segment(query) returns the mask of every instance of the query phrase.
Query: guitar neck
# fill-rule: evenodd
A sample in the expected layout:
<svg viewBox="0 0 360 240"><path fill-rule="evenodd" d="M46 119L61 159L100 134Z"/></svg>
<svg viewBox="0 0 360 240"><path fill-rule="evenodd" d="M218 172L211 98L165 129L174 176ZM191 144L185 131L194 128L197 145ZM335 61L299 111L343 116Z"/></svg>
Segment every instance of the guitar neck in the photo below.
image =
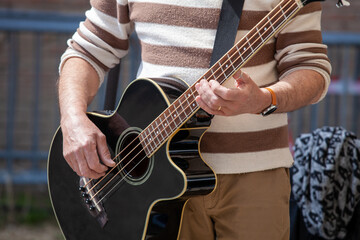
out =
<svg viewBox="0 0 360 240"><path fill-rule="evenodd" d="M254 27L221 58L202 76L152 122L148 127L144 129L140 135L140 140L147 155L150 156L155 153L157 149L185 123L199 108L198 104L195 100L198 94L195 88L196 83L204 79L208 81L215 80L221 84L234 75L236 71L246 64L255 54L263 46L279 31L283 28L290 19L304 6L301 0L283 0L271 11Z"/></svg>

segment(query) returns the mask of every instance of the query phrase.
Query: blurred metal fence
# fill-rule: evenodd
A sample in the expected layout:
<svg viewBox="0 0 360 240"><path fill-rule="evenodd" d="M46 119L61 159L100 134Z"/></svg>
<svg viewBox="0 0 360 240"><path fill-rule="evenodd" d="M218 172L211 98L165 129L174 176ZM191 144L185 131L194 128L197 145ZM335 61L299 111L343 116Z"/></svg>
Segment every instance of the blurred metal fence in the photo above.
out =
<svg viewBox="0 0 360 240"><path fill-rule="evenodd" d="M77 28L79 21L83 20L84 16L53 13L16 11L7 9L0 9L0 183L9 182L19 184L25 184L46 183L46 165L48 150L53 134L59 123L59 114L57 108L56 86L57 70L60 56L66 47L66 41ZM329 46L329 56L333 64L332 83L327 97L319 104L307 107L289 114L290 120L290 131L294 137L304 132L308 132L325 125L341 125L359 135L359 109L360 79L359 75L360 63L360 34L324 33L324 40ZM137 48L134 49L126 59L122 60L121 73L121 83L116 87L119 93L135 77L139 60ZM90 109L98 109L104 106L105 87L102 87ZM132 46L137 41L132 41Z"/></svg>

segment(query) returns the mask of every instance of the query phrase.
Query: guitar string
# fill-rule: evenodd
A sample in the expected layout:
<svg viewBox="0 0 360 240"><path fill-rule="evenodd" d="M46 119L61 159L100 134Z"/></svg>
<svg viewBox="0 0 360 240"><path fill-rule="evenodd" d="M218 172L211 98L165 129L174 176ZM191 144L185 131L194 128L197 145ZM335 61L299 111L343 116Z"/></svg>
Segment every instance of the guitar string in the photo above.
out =
<svg viewBox="0 0 360 240"><path fill-rule="evenodd" d="M211 76L215 77L215 79L217 78L215 74L216 73L221 69L219 67L218 69L210 75L211 78ZM266 21L264 25L265 25L270 22L271 24L271 20L279 13L275 13L267 23ZM158 131L158 127L155 127L151 133L150 131L150 135L153 131ZM92 179L87 183L82 187L86 187L92 180ZM259 30L258 30L255 32L261 36L262 36L259 32ZM240 47L240 50L246 44L248 43L246 41L243 46ZM187 97L185 95L185 101L189 102ZM284 6L285 7L290 1L289 1L285 3ZM253 34L248 41L252 39L254 36ZM236 52L229 58L231 58L238 52ZM228 61L231 61L231 59L224 62L225 65ZM164 138L163 136L163 140L167 138L169 136L167 136ZM171 122L169 125L169 128L171 128ZM176 111L177 113L177 108L173 109ZM158 118L154 120L154 122L158 120ZM257 24L257 27L260 23L261 25L261 22ZM204 74L204 76L209 72L208 70L208 72ZM173 113L174 112L171 112L171 116ZM265 33L268 31L266 30L264 33ZM239 58L235 60L236 62ZM227 68L225 71L226 71L229 69ZM120 152L118 155L119 155L122 153ZM117 155L114 159L118 157ZM222 65L219 66L222 68ZM222 74L218 75L221 76L222 76ZM182 96L179 97L179 98L180 99ZM143 131L147 130L147 128ZM114 168L118 166L116 164L116 166ZM104 177L105 178L107 175L104 176ZM221 61L222 59L218 60ZM257 41L259 39L258 37ZM161 129L160 132L162 132ZM131 144L130 142L129 146ZM279 5L281 6L280 3ZM224 70L223 73L224 75ZM185 114L186 116L186 111ZM269 36L271 36L270 34ZM214 65L216 65L215 63ZM157 138L156 136L155 138ZM96 187L95 185L94 187ZM161 124L161 121L160 122ZM161 135L162 137L162 134ZM140 142L141 144L141 141Z"/></svg>
<svg viewBox="0 0 360 240"><path fill-rule="evenodd" d="M271 18L271 19L268 18L269 21L265 21L265 25L269 23L272 24L271 21L279 12L276 12ZM250 41L256 34L259 34L261 39L262 35L259 32L259 30L256 30L256 33L250 37ZM282 6L281 7L281 3L276 7L280 7L280 10L282 10L282 7L284 7L291 1L288 1ZM215 76L215 80L217 78L214 74L219 70L221 70L219 68L209 76ZM96 187L96 185L100 183L102 180L103 179L99 180L97 184L93 186L90 190L91 190ZM240 47L241 50L249 41L249 39L247 39L247 42L243 43L245 44ZM121 161L112 169L107 173L109 173L119 165L122 161ZM226 75L224 72L224 70L222 70L222 74L219 75L219 77L223 75L227 76ZM89 182L84 185L84 187L88 185L93 179L92 178ZM227 59L224 63L224 64L231 60L232 59ZM260 22L252 29L254 29L260 24L262 23ZM114 159L118 157L122 152L122 151L114 158ZM266 39L273 35L271 33L270 35L265 38ZM157 130L158 127L155 127L155 130L153 127L153 131ZM187 99L185 95L185 100L188 101L188 97ZM163 140L167 138L168 136L164 137L166 138L163 137ZM227 66L225 71L229 70ZM174 110L177 112L177 106ZM124 156L124 161L125 159L128 156ZM285 10L288 11L293 5L288 9ZM231 56L232 58L237 52ZM239 60L239 57L238 57L235 61ZM222 68L223 65L220 65L221 69ZM131 142L133 143L136 139L135 139ZM287 19L286 17L284 21L288 20ZM267 31L266 29L264 33L268 32ZM259 40L259 36L257 40L256 38L256 41ZM104 179L108 174L103 177ZM140 141L140 145L142 142L144 141ZM231 74L230 75L235 71L233 70ZM175 128L176 126L176 121L175 123ZM124 150L123 148L123 152L126 148L126 146ZM245 59L246 59L250 56L248 56ZM275 22L276 23L278 20L275 21ZM168 125L170 126L170 125L172 122ZM145 131L147 128L143 130ZM128 146L132 144L130 142L130 144ZM218 60L221 61L222 59ZM179 100L181 97L180 95ZM263 18L262 22L264 20ZM254 52L253 50L252 54ZM240 57L242 57L241 54ZM219 64L221 63L219 62L218 62ZM207 73L203 74L206 75L206 74ZM157 120L156 118L155 122ZM157 138L157 136L154 137ZM137 147L136 145L135 149ZM129 155L131 153L130 151ZM263 40L262 43L264 42ZM242 61L245 62L244 60Z"/></svg>
<svg viewBox="0 0 360 240"><path fill-rule="evenodd" d="M256 35L260 35L261 36L256 39L256 41L263 37L262 33L257 30L256 31L249 39L247 37L247 42L244 43L240 48L240 49L244 47L246 43L250 45L250 49L252 49L252 53L254 53L254 51L251 46L252 45L248 42ZM280 4L277 6L280 7L280 11L276 12L271 18L266 21L265 21L264 25L270 23L271 26L274 27L271 22L271 21L279 12L283 10L282 8L286 6L291 1L287 1L283 6ZM126 159L126 157L132 152L129 152L128 155L124 156L124 159L122 160L112 169L100 180L88 191L90 191L95 188L97 184L98 184L114 169L122 162ZM222 78L224 74L227 77L225 73L229 68L227 66L225 71L222 69L222 74L220 74L217 78L215 75L216 72L220 70L219 68L214 72L210 76L215 76L215 81L219 77L221 76ZM274 33L269 35L265 38L266 40L270 37L279 29L276 29L282 27L282 21L279 26L275 26L275 28ZM107 184L114 179L119 172L113 176L110 181L103 186L96 194L106 187ZM146 158L144 156L144 158L140 160L138 164L127 173L125 177L142 161ZM231 59L227 59L224 63L221 63L220 68L221 68L229 61L231 61ZM127 165L134 160L134 156L123 168L121 171L126 168ZM250 54L250 55L246 57L240 65L244 63L246 60L254 54ZM114 159L118 157L131 143L124 148ZM238 68L233 69L230 75L231 75L240 67L236 67ZM286 12L291 9L290 8L294 6L294 2L289 8L285 10ZM286 15L283 21L283 22L288 20L289 19ZM177 106L173 109L178 113L178 108ZM290 12L290 17L297 9L296 7L291 14ZM159 128L155 126L155 130L153 127L152 133L153 132ZM243 56L241 54L235 61L235 62L239 60L239 58ZM140 143L133 149L135 149L144 141L140 141ZM252 30L256 28L264 19L262 21L255 26ZM237 52L233 53L230 58L234 56ZM277 20L273 23L277 23L280 19L275 19ZM185 100L188 101L189 97L188 99L185 95ZM91 179L86 185L90 183L93 179ZM262 44L265 42L262 38ZM254 50L256 51L259 47L259 46ZM144 148L148 147L145 144ZM265 33L269 30L265 30L265 32L263 33ZM158 135L154 137L156 138L160 135ZM183 112L178 115L180 115L185 111L181 111ZM167 138L168 136L164 138L163 139L163 140ZM225 78L223 81L224 81L228 78ZM178 99L182 98L180 96ZM193 100L191 103L195 102ZM158 118L154 120L155 122ZM175 121L175 126L177 125ZM136 157L140 152L135 156ZM249 49L248 47L246 51ZM147 128L143 130L145 131ZM136 140L135 138L133 142ZM221 61L222 59L218 60ZM119 182L120 183L123 179ZM296 2L295 5L297 5ZM182 106L181 107L184 109ZM185 114L186 116L186 111Z"/></svg>
<svg viewBox="0 0 360 240"><path fill-rule="evenodd" d="M131 172L142 162L144 158L143 158L126 174L125 175L115 186L114 185L112 189L110 189L110 190L104 197L100 199L101 200L97 202L96 205L98 205L112 190L126 178L130 173ZM123 169L127 168L126 167L130 162L124 166ZM99 192L105 187L105 185L103 188L99 190ZM268 39L271 35L272 36L272 34L268 36ZM298 9L293 10L295 11ZM285 21L288 19L283 20ZM278 26L281 27L281 26L282 25ZM139 154L138 152L137 156ZM111 179L110 181L112 181ZM258 31L257 32L258 34Z"/></svg>
<svg viewBox="0 0 360 240"><path fill-rule="evenodd" d="M123 178L111 188L109 192L105 194L105 196L99 200L96 204L97 206L110 192L128 176L137 166L139 164L143 161L146 156L138 162ZM95 194L98 194L98 192L102 191L103 188L115 177L116 177L117 174L104 186ZM133 158L122 168L125 169L128 164L135 159ZM294 9L292 13L290 15L294 13L297 9ZM270 34L270 35L266 37L268 38L274 34ZM282 24L276 27L282 27ZM288 20L287 19L286 17L284 21ZM140 152L135 156L136 157ZM287 8L286 12L288 10ZM276 30L275 31L276 33ZM257 32L258 34L258 31Z"/></svg>
<svg viewBox="0 0 360 240"><path fill-rule="evenodd" d="M94 188L95 188L97 184L99 184L109 173L119 165L123 160L122 160L114 167L108 173L108 174L104 176L103 179L99 180L96 185L93 186L90 190L90 191ZM244 47L256 34L259 34L261 39L262 36L261 33L260 34L258 29L255 34L250 37L251 38L246 40L248 41L243 44L240 48ZM270 20L269 17L267 22L266 20L264 25L265 25L269 23L272 24L271 21L280 11L277 11L271 18ZM284 7L291 1L287 1L282 7L281 4L277 5L279 6L281 11L283 6ZM215 73L219 70L219 68L214 72L210 76L215 76L215 80L216 78ZM127 146L118 154L114 159L118 157L126 148ZM285 10L287 11L292 7L295 5L293 3L293 5L289 7L289 9L287 9ZM260 22L252 29L254 29L260 24L262 23ZM273 35L271 34L264 39L268 39L268 38ZM124 157L124 161L126 158L131 152L129 152L129 154L125 156ZM153 127L153 131L157 130L158 127L155 127L155 130ZM93 179L91 179L85 186L90 183ZM221 72L224 72L220 75L219 76L225 75L224 71ZM224 64L231 60L229 60L228 58L228 60L224 62ZM279 22L277 21L281 19L277 19L274 23ZM249 57L248 55L245 59L249 58L251 55L251 53ZM239 60L239 56L238 58L234 61L238 61ZM185 95L185 100L188 101L188 97L187 99ZM163 140L167 138L168 136L164 137L166 138L163 137ZM177 106L174 110L177 112ZM231 56L232 58L237 52ZM281 24L277 27L281 27L282 24ZM229 70L228 69L228 67L227 67L225 71ZM286 17L284 21L288 20L287 19ZM264 33L268 32L267 31L266 29ZM259 40L259 36L257 40L256 38L256 41ZM224 66L225 65L220 65L220 67ZM169 127L170 125L173 122L170 122ZM156 136L154 137L156 138L160 135ZM140 145L142 142L144 141L140 141ZM177 125L175 121L175 126ZM143 130L145 131L147 128ZM133 140L133 141L134 142L136 139ZM128 146L132 144L130 142L130 144ZM139 145L135 147L135 148L139 146ZM149 146L145 146L145 148L147 147ZM133 159L129 161L129 162L133 160ZM232 74L234 71L233 69ZM181 97L180 95L179 100ZM298 9L293 10L294 11ZM290 16L292 14L291 12ZM262 44L264 42L263 40ZM253 50L252 54L254 52ZM244 59L243 62L245 62ZM206 75L206 74L207 73L203 74ZM157 120L156 118L155 122Z"/></svg>

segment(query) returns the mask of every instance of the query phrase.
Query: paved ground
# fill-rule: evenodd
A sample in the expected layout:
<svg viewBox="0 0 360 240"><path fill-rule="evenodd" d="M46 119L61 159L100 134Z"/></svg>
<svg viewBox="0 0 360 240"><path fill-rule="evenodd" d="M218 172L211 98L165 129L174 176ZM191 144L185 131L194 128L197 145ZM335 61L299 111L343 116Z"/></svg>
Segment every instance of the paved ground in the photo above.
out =
<svg viewBox="0 0 360 240"><path fill-rule="evenodd" d="M0 228L0 240L63 240L62 234L61 234L59 229L55 224L51 224L45 223L44 224L32 226L26 225L9 225Z"/></svg>

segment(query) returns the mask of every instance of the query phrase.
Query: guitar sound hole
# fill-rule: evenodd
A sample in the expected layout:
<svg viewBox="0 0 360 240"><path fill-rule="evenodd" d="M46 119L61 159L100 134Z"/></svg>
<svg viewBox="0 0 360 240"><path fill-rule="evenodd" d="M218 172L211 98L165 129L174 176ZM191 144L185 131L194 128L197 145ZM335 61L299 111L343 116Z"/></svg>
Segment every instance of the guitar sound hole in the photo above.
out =
<svg viewBox="0 0 360 240"><path fill-rule="evenodd" d="M120 154L116 161L120 162L118 168L121 173L126 180L133 184L140 184L146 180L150 173L152 168L153 161L147 157L138 137L139 133L139 130L131 129L120 139L120 143L117 150Z"/></svg>

